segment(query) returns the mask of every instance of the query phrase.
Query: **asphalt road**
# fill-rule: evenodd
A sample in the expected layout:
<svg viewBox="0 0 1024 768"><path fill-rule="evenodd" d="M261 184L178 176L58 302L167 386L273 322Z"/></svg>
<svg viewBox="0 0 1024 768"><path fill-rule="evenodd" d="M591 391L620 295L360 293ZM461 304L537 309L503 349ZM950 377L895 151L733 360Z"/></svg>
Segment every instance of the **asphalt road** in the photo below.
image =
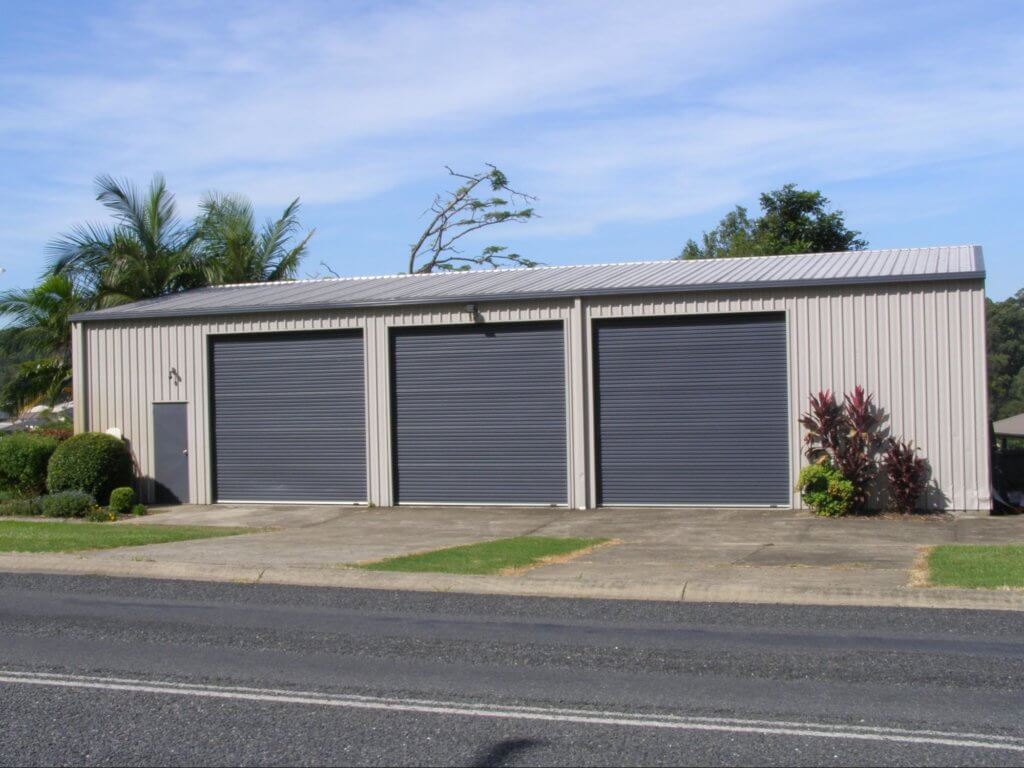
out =
<svg viewBox="0 0 1024 768"><path fill-rule="evenodd" d="M0 765L438 764L483 765L759 764L1024 765L1024 614L992 612L678 604L537 599L0 574Z"/></svg>

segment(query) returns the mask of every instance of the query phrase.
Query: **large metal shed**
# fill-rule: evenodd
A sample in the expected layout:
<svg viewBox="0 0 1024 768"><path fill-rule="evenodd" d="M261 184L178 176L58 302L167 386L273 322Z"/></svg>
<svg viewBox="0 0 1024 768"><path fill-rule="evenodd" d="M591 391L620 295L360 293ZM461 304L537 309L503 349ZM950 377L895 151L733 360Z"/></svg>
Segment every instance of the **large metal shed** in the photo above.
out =
<svg viewBox="0 0 1024 768"><path fill-rule="evenodd" d="M72 325L77 431L120 428L132 447L143 479L140 490L149 501L242 502L558 504L580 509L601 505L800 506L794 486L802 460L799 416L811 391L866 386L889 415L888 428L917 445L932 466L932 482L922 503L934 509L981 511L990 509L984 317L984 267L979 246L958 246L682 262L670 261L320 280L207 288L78 315Z"/></svg>

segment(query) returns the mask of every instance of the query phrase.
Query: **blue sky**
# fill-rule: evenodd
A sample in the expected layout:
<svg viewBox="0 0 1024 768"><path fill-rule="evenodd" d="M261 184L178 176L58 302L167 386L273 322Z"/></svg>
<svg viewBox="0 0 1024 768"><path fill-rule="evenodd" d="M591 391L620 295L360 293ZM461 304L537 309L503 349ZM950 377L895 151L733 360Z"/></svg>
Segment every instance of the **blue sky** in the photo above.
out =
<svg viewBox="0 0 1024 768"><path fill-rule="evenodd" d="M317 230L304 273L322 272L321 259L342 275L400 272L433 193L449 185L443 165L469 170L491 161L505 170L514 185L536 195L542 219L492 232L478 244L501 243L548 264L667 259L737 202L756 208L757 193L790 182L823 190L875 247L978 243L985 247L991 296L1002 299L1024 286L1020 181L1024 172L1024 4L1018 2L710 2L540 2L108 3L34 4L0 0L0 267L0 289L31 284L43 268L46 242L73 223L104 219L91 187L94 176L105 172L146 183L156 170L165 174L186 217L206 190L244 193L268 216L299 195L304 203L303 222Z"/></svg>

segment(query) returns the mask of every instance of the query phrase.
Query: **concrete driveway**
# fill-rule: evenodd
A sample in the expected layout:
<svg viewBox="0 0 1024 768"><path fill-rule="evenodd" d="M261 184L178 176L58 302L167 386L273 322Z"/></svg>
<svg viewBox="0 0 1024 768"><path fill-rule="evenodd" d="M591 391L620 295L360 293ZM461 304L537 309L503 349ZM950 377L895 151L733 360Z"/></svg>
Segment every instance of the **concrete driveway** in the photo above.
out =
<svg viewBox="0 0 1024 768"><path fill-rule="evenodd" d="M765 602L842 603L1024 608L1024 592L912 589L912 570L924 546L953 542L995 543L1024 542L1024 518L821 519L802 512L764 509L616 508L583 511L549 508L384 507L221 505L173 507L118 524L184 524L246 526L264 530L241 536L62 555L1 556L0 569L20 559L25 571L33 557L38 568L57 561L60 570L116 574L289 583L526 594ZM514 576L459 576L370 572L349 568L353 564L424 550L520 535L607 537L618 542L567 562L545 565Z"/></svg>

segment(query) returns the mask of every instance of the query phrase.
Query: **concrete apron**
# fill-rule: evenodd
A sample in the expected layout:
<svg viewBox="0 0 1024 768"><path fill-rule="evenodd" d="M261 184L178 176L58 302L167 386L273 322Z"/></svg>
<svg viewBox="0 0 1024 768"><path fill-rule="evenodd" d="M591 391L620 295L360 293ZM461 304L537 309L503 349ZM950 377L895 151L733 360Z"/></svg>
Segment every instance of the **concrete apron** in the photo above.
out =
<svg viewBox="0 0 1024 768"><path fill-rule="evenodd" d="M146 518L122 521L111 525L154 524L240 526L262 529L251 534L224 538L65 554L0 554L0 570L320 586L561 597L633 599L702 602L734 602L924 607L1024 610L1024 590L968 590L911 587L914 567L924 547L945 543L1004 543L1024 540L1024 518L890 519L821 519L796 511L757 509L603 509L583 511L549 508L495 507L412 507L382 508L318 506L218 505L168 508ZM520 535L606 537L619 542L568 561L545 565L513 575L477 576L372 572L350 567L354 564L397 555Z"/></svg>

